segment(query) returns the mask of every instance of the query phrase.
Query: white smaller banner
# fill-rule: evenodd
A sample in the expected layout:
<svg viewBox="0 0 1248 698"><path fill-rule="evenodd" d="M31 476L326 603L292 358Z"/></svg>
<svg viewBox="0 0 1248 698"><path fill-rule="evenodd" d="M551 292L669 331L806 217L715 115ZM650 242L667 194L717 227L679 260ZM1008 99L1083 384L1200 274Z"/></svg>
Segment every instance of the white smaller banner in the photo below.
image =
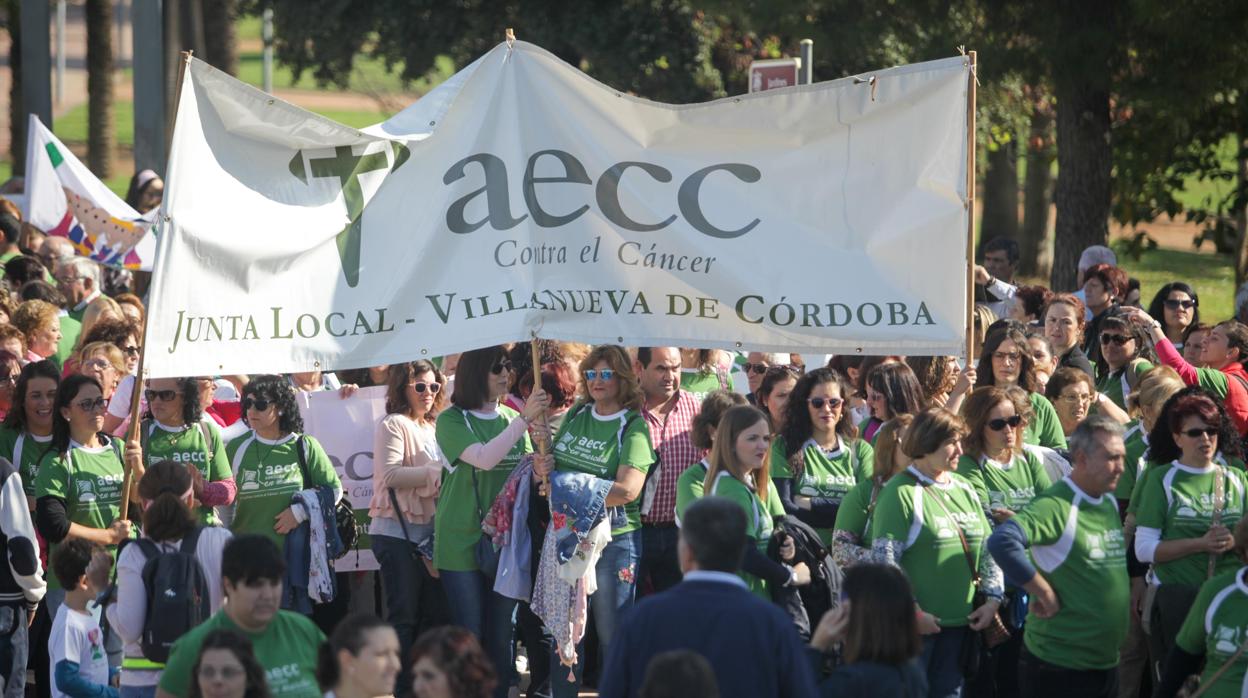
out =
<svg viewBox="0 0 1248 698"><path fill-rule="evenodd" d="M341 481L345 496L355 510L357 519L366 529L369 521L368 510L373 491L373 456L375 427L385 415L384 405L386 388L382 386L361 389L346 399L341 398L336 390L311 393L299 393L297 399L304 424L304 433L317 439L326 451ZM378 570L379 566L373 555L366 536L361 536L359 550L349 552L335 563L336 571Z"/></svg>

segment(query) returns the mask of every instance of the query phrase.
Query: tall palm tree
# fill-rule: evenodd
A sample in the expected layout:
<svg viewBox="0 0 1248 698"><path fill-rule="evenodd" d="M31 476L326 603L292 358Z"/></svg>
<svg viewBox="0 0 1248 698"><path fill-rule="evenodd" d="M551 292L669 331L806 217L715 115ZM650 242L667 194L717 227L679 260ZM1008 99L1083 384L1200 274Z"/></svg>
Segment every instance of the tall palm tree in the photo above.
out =
<svg viewBox="0 0 1248 698"><path fill-rule="evenodd" d="M113 108L114 104L113 78L114 66L114 56L112 42L113 0L86 0L85 15L87 34L88 146L88 165L95 174L102 179L112 176L115 141Z"/></svg>

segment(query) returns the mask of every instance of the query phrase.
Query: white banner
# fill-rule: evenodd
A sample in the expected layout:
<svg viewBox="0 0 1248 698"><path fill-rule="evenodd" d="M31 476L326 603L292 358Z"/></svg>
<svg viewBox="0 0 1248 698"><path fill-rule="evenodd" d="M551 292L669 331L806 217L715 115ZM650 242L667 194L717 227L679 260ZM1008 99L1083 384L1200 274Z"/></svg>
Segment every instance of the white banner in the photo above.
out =
<svg viewBox="0 0 1248 698"><path fill-rule="evenodd" d="M24 214L26 220L49 235L65 237L72 243L77 254L107 265L127 269L150 271L156 244L151 230L157 211L143 217L101 181L32 113L28 120L26 166L26 202Z"/></svg>
<svg viewBox="0 0 1248 698"><path fill-rule="evenodd" d="M356 510L357 519L367 526L369 518L367 513L373 490L372 482L375 427L385 415L384 403L386 390L384 386L362 388L349 398L341 399L337 391L326 391L311 393L298 393L299 410L304 421L304 433L316 438L326 450L342 483L344 495ZM379 568L370 548L368 538L362 537L358 554L352 551L334 564L337 571L374 570Z"/></svg>
<svg viewBox="0 0 1248 698"><path fill-rule="evenodd" d="M966 319L968 61L956 58L879 71L872 80L853 78L690 105L669 105L638 99L602 85L536 46L500 45L391 120L361 131L295 108L194 60L185 72L171 154L152 298L146 361L153 377L349 368L392 363L538 336L572 341L866 354L962 354Z"/></svg>

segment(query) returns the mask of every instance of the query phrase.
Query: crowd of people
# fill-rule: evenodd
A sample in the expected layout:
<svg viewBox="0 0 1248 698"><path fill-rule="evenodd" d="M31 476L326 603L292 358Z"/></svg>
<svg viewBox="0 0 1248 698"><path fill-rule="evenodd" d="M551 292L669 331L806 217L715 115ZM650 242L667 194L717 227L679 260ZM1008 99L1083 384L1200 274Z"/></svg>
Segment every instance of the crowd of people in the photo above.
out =
<svg viewBox="0 0 1248 698"><path fill-rule="evenodd" d="M527 667L527 696L572 696L591 685L603 696L1109 696L1240 695L1248 690L1248 480L1241 447L1248 430L1248 327L1233 319L1202 325L1196 291L1179 280L1157 289L1148 308L1107 247L1084 252L1076 293L1016 284L1017 244L991 239L976 267L975 362L948 356L832 356L543 342L480 348L454 356L331 373L136 379L145 309L141 281L77 256L71 243L23 224L17 209L0 200L6 292L0 294L0 515L0 694L81 698L510 696L521 688L517 665ZM386 415L374 426L371 500L364 530L343 500L343 486L324 447L303 426L297 394L328 389L346 398L366 386L384 386ZM333 564L362 532L381 569L377 614L351 612L351 584ZM142 173L135 180L134 206L157 206L159 180ZM131 428L132 400L142 422Z"/></svg>

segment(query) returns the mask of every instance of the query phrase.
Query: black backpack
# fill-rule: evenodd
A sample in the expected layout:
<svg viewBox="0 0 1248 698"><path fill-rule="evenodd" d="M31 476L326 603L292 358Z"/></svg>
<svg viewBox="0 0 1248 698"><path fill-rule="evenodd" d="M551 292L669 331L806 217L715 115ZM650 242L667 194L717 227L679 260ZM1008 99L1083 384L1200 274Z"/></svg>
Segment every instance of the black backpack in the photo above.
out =
<svg viewBox="0 0 1248 698"><path fill-rule="evenodd" d="M147 594L146 613L140 643L144 658L162 664L168 660L170 649L176 640L210 617L210 598L207 578L195 554L201 528L197 526L183 538L177 551L165 551L149 539L143 538L134 540L146 558L142 573Z"/></svg>

